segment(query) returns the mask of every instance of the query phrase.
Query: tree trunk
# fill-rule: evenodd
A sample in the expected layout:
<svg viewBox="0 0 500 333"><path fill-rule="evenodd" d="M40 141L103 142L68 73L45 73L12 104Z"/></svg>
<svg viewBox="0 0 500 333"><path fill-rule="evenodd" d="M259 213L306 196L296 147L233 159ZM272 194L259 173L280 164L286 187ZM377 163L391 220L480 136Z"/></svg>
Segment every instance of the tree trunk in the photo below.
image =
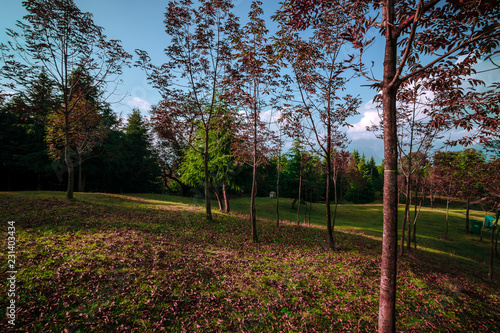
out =
<svg viewBox="0 0 500 333"><path fill-rule="evenodd" d="M446 224L445 235L444 235L446 240L448 238L449 222L449 205L450 201L451 200L447 199L446 212Z"/></svg>
<svg viewBox="0 0 500 333"><path fill-rule="evenodd" d="M497 247L498 243L498 239L500 231L500 228L497 232L496 236L495 245L495 256L498 257L498 252Z"/></svg>
<svg viewBox="0 0 500 333"><path fill-rule="evenodd" d="M224 211L223 206L222 200L220 196L220 195L215 186L212 185L212 190L216 197L218 203L219 209L222 213L223 209Z"/></svg>
<svg viewBox="0 0 500 333"><path fill-rule="evenodd" d="M37 191L42 191L43 187L41 174L40 176L40 173L37 177Z"/></svg>
<svg viewBox="0 0 500 333"><path fill-rule="evenodd" d="M411 249L411 229L410 214L411 196L411 190L408 191L409 197L408 210L406 214L407 216L407 226L408 230L407 233L407 250L410 251ZM410 180L411 182L411 177Z"/></svg>
<svg viewBox="0 0 500 333"><path fill-rule="evenodd" d="M326 194L325 203L326 207L327 229L327 236L328 246L333 249L335 246L333 235L333 230L331 222L331 216L330 197L329 193L330 189L330 172L327 171L326 190ZM329 164L327 161L327 165Z"/></svg>
<svg viewBox="0 0 500 333"><path fill-rule="evenodd" d="M470 205L470 198L467 198L466 205L466 212L465 225L465 229L466 233L469 233L469 229L470 221L469 217Z"/></svg>
<svg viewBox="0 0 500 333"><path fill-rule="evenodd" d="M279 228L280 223L279 204L280 194L279 194L280 174L280 166L281 156L278 156L278 168L277 173L276 192L276 227ZM281 141L281 136L280 139Z"/></svg>
<svg viewBox="0 0 500 333"><path fill-rule="evenodd" d="M209 152L209 131L205 127L204 148L203 158L204 160L204 170L205 194L206 217L207 221L212 221L211 203L210 198L210 193L209 170L208 166Z"/></svg>
<svg viewBox="0 0 500 333"><path fill-rule="evenodd" d="M225 182L223 180L223 184L222 185L223 187L222 192L223 190L224 206L224 211L225 213L229 213L230 211L230 205L229 198L227 192L227 187Z"/></svg>
<svg viewBox="0 0 500 333"><path fill-rule="evenodd" d="M334 190L334 209L332 219L332 233L335 227L337 210L338 206L338 202L337 187L336 173L335 171L333 176Z"/></svg>
<svg viewBox="0 0 500 333"><path fill-rule="evenodd" d="M418 248L417 247L416 238L416 231L417 221L423 202L423 200L425 200L424 194L424 190L423 189L420 196L420 200L415 199L414 216L413 223L413 227L412 240L414 244L414 249ZM417 205L417 200L418 202L418 208Z"/></svg>
<svg viewBox="0 0 500 333"><path fill-rule="evenodd" d="M74 199L74 166L71 160L70 150L71 152L69 133L70 129L69 122L69 115L67 109L67 101L65 106L66 110L64 117L65 117L65 161L67 166L68 174L67 192L66 197L70 200Z"/></svg>
<svg viewBox="0 0 500 333"><path fill-rule="evenodd" d="M406 176L406 191L405 195L406 197L405 208L402 227L401 230L400 252L400 256L404 255L404 249L405 233L406 227L408 224L408 232L410 228L409 225L409 215L410 195L410 191L409 176Z"/></svg>
<svg viewBox="0 0 500 333"><path fill-rule="evenodd" d="M256 215L255 200L257 192L257 179L256 175L257 171L257 105L255 100L254 102L254 108L253 131L253 160L252 183L251 197L250 210L250 217L252 228L252 240L254 243L258 243L258 238L256 220ZM255 83L254 88L254 99L257 95L257 86Z"/></svg>
<svg viewBox="0 0 500 333"><path fill-rule="evenodd" d="M307 222L307 187L306 190L304 192L304 224L308 223Z"/></svg>
<svg viewBox="0 0 500 333"><path fill-rule="evenodd" d="M385 31L386 39L384 62L384 78L382 84L383 121L384 129L384 162L385 160L383 195L383 230L379 313L378 324L378 333L396 332L395 322L396 314L396 288L397 266L397 231L398 211L397 162L398 158L397 151L396 98L399 82L393 82L396 74L397 54L397 39L394 35L394 4L393 0L388 0L386 5L383 9L383 20L386 25Z"/></svg>
<svg viewBox="0 0 500 333"><path fill-rule="evenodd" d="M298 199L297 218L297 225L301 224L300 223L300 216L301 198L301 194L302 180L301 163L299 160L299 182L298 195Z"/></svg>
<svg viewBox="0 0 500 333"><path fill-rule="evenodd" d="M312 191L311 189L310 196L310 201L308 215L308 224L310 227L311 223L311 219L312 203Z"/></svg>
<svg viewBox="0 0 500 333"><path fill-rule="evenodd" d="M491 233L490 254L489 263L489 271L488 276L489 280L493 280L493 266L494 248L494 232L495 230L492 224Z"/></svg>
<svg viewBox="0 0 500 333"><path fill-rule="evenodd" d="M81 158L81 155L79 155L79 160L78 173L79 171L78 178L78 191L80 192L84 192L84 185L82 168L83 166L83 162Z"/></svg>
<svg viewBox="0 0 500 333"><path fill-rule="evenodd" d="M331 217L330 197L331 177L332 177L331 172L331 139L329 134L327 140L326 165L327 163L326 182L326 189L325 202L326 208L327 230L327 239L328 245L331 249L335 249L335 243L333 235L333 229ZM330 122L328 119L327 133L330 133L331 129ZM330 117L327 118L330 119Z"/></svg>

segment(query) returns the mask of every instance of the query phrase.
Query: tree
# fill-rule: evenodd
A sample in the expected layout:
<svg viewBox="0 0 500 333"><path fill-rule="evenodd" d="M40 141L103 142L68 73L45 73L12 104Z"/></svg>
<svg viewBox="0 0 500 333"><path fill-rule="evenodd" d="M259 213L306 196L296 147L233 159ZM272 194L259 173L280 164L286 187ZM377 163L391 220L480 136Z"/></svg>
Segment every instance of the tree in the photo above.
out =
<svg viewBox="0 0 500 333"><path fill-rule="evenodd" d="M189 187L180 180L180 176L178 172L184 159L185 151L188 147L188 145L183 135L174 131L168 131L171 135L165 138L162 129L162 122L156 119L155 115L162 113L157 109L161 107L161 103L158 105L154 105L151 110L152 116L153 134L155 137L154 141L154 146L158 156L164 183L164 188L171 193L179 193L182 195L186 195Z"/></svg>
<svg viewBox="0 0 500 333"><path fill-rule="evenodd" d="M30 174L34 174L36 177L37 185L31 184L30 188L42 190L43 179L47 179L52 170L50 164L48 156L47 146L44 140L47 123L47 117L56 107L58 103L58 99L55 93L54 84L43 70L33 82L29 82L25 94L15 96L2 107L3 114L2 118L4 131L2 141L2 162L5 166L9 165L8 170L3 174L7 174L11 183L13 174L20 172L23 174L23 179L31 179Z"/></svg>
<svg viewBox="0 0 500 333"><path fill-rule="evenodd" d="M326 160L326 193L325 197L327 228L327 238L328 246L334 250L336 246L333 235L335 221L332 217L330 202L330 192L332 177L332 154L334 149L338 148L342 149L347 141L346 134L340 129L348 125L346 120L350 116L356 114L360 101L351 95L342 93L349 78L345 73L350 68L350 64L341 59L343 48L346 44L341 37L343 27L348 21L348 17L342 14L333 15L329 12L323 12L317 13L320 17L314 31L313 36L306 40L294 32L294 26L293 18L286 9L289 4L285 3L282 10L277 12L274 19L279 21L280 27L277 40L277 47L284 61L289 64L293 72L293 77L289 78L298 91L300 98L294 107L290 104L283 108L284 112L290 114L297 111L301 116L288 115L288 119L292 119L291 127L299 127L299 123L292 120L304 118L308 121L304 126L311 130L315 139L307 143Z"/></svg>
<svg viewBox="0 0 500 333"><path fill-rule="evenodd" d="M147 51L135 50L140 57L136 64L146 70L149 80L159 91L163 99L162 106L158 115L164 123L165 132L173 130L182 133L185 137L184 141L196 149L192 144L192 136L200 126L203 130L203 146L199 153L203 156L204 188L206 215L207 220L212 220L210 197L209 157L210 153L209 144L210 132L218 126L218 121L222 116L225 109L218 107L218 103L223 99L223 95L230 89L225 82L226 76L232 73L232 53L231 44L238 29L238 23L232 11L233 6L230 0L199 0L199 8L193 8L193 1L189 0L169 1L165 15L165 24L166 32L170 39L165 51L168 62L160 66L153 65ZM175 128L171 127L172 124L176 124Z"/></svg>
<svg viewBox="0 0 500 333"><path fill-rule="evenodd" d="M493 278L493 250L494 230L497 230L497 234L496 238L497 240L495 244L495 253L497 249L498 238L500 231L498 224L500 216L500 174L497 172L500 168L500 158L496 157L496 158L482 165L481 180L484 185L484 195L485 199L491 203L491 205L496 211L495 221L494 221L491 232L490 252L489 265L489 272L488 276L491 281Z"/></svg>
<svg viewBox="0 0 500 333"><path fill-rule="evenodd" d="M379 332L394 332L396 328L395 320L397 257L397 117L397 93L401 84L411 79L430 78L431 89L444 89L452 86L457 87L465 76L474 72L472 66L483 58L489 56L499 44L500 26L500 7L498 1L459 1L421 0L413 2L397 2L392 0L376 1L362 1L290 0L284 2L282 11L290 17L290 25L297 29L316 28L323 22L321 13L328 12L349 15L351 25L345 26L343 38L351 42L354 48L359 51L359 69L361 74L374 82L374 86L381 91L384 121L384 216L382 262L379 311ZM371 43L380 36L385 44L383 58L383 77L380 81L370 76L363 61L364 52ZM367 34L372 28L378 30L374 35ZM459 55L463 57L462 61L456 61Z"/></svg>
<svg viewBox="0 0 500 333"><path fill-rule="evenodd" d="M406 196L404 216L401 231L400 254L404 255L404 239L406 227L408 231L407 244L408 251L410 249L411 243L410 212L411 196L411 190L413 182L413 176L423 165L426 159L427 154L433 147L436 139L440 139L439 133L445 129L432 126L430 125L434 119L430 114L436 109L440 109L442 101L431 92L425 88L425 80L419 81L408 81L401 85L397 97L397 115L398 141L398 152L400 168L402 175L399 189ZM379 130L379 127L383 129L383 115L380 126L372 126L371 130ZM377 96L376 100L380 100L380 96ZM383 134L379 137L383 138Z"/></svg>
<svg viewBox="0 0 500 333"><path fill-rule="evenodd" d="M234 91L230 93L231 98L236 99L245 109L246 121L242 123L240 133L241 143L251 149L252 187L250 201L250 222L252 226L252 242L258 243L258 238L256 219L255 198L257 194L257 167L261 164L266 162L270 151L274 148L276 140L272 134L261 120L260 115L265 102L262 96L269 95L276 84L276 79L279 75L273 49L267 41L266 36L268 32L264 20L260 17L263 15L262 2L254 1L251 5L251 9L249 13L249 21L238 33L234 41L235 57L239 65L230 81L235 87ZM245 151L240 144L236 152L244 160L249 161Z"/></svg>
<svg viewBox="0 0 500 333"><path fill-rule="evenodd" d="M78 165L78 191L84 192L83 167L83 162L95 156L92 153L95 148L101 144L106 134L106 129L102 122L101 113L101 109L108 107L105 103L100 103L99 99L101 94L92 83L92 78L80 69L70 75L70 84L74 87L69 98L69 103L72 111L68 118L70 126L66 128L64 113L56 108L49 115L47 119L47 134L45 139L49 146L49 151L53 160L64 160L67 148L65 136L65 129L68 128L70 158ZM77 85L71 82L78 79ZM89 87L95 87L90 90Z"/></svg>
<svg viewBox="0 0 500 333"><path fill-rule="evenodd" d="M230 129L237 127L237 121L232 113L228 111L221 122L221 126L210 133L209 140L209 149L211 152L209 158L209 179L211 188L217 199L220 211L229 213L230 209L228 193L229 188L239 191L240 187L236 183L235 176L238 172L235 159L233 155L232 146L236 139L235 133ZM196 149L190 148L197 145L201 146L203 143L203 131L200 129L191 146L185 148L183 159L178 171L181 181L191 186L195 186L204 185L204 176L199 171L203 166L203 158Z"/></svg>
<svg viewBox="0 0 500 333"><path fill-rule="evenodd" d="M124 129L125 134L124 141L126 145L127 168L124 174L125 181L122 185L121 192L159 192L159 181L161 173L158 162L157 156L155 156L151 141L150 135L148 131L148 127L138 109L133 109L131 114L128 116L127 123Z"/></svg>
<svg viewBox="0 0 500 333"><path fill-rule="evenodd" d="M368 164L365 155L360 156L358 151L354 150L352 154L346 156L346 176L348 184L348 188L345 194L345 199L354 203L365 203L372 202L375 198L374 178L377 176L378 172L374 167L375 165L374 161Z"/></svg>
<svg viewBox="0 0 500 333"><path fill-rule="evenodd" d="M22 3L28 13L24 18L24 22L18 21L17 26L22 32L17 32L11 29L7 29L7 35L13 40L7 45L1 44L2 55L5 63L1 70L2 75L11 81L9 87L18 90L43 70L56 84L62 96L62 106L58 111L64 119L65 161L68 173L67 199L73 199L74 174L74 165L70 152L70 140L71 116L77 103L83 96L78 96L72 103L71 99L76 86L80 84L81 77L70 78L71 74L80 69L89 75L92 79L92 85L83 90L99 87L102 92L115 74L121 74L122 65L131 57L122 48L118 40L107 40L100 27L94 24L90 13L82 13L72 0L30 0Z"/></svg>
<svg viewBox="0 0 500 333"><path fill-rule="evenodd" d="M290 167L293 174L298 178L297 185L298 185L295 191L292 192L297 194L294 195L294 199L292 203L292 208L294 208L296 202L298 201L297 210L297 224L301 223L300 222L300 209L301 203L302 185L304 169L305 159L305 154L304 149L301 138L302 133L300 131L294 139L292 146L289 153L290 157Z"/></svg>
<svg viewBox="0 0 500 333"><path fill-rule="evenodd" d="M444 237L447 238L448 234L449 225L448 221L449 217L449 204L459 195L461 188L459 181L460 174L458 164L459 166L460 153L448 151L450 152L437 152L434 156L434 171L433 175L435 178L436 185L441 194L445 195L447 204L446 207L446 227Z"/></svg>
<svg viewBox="0 0 500 333"><path fill-rule="evenodd" d="M460 187L460 190L458 194L460 198L465 199L466 203L466 208L465 231L469 233L469 221L470 201L476 198L479 198L484 187L481 180L482 176L483 165L486 163L486 158L480 151L470 148L471 149L466 149L460 152L458 160L457 159L458 175L456 181Z"/></svg>
<svg viewBox="0 0 500 333"><path fill-rule="evenodd" d="M282 150L283 142L282 137L281 118L278 122L278 133L279 131L278 139L277 156L276 154L277 164L276 169L277 173L276 182L276 227L279 228L280 222L279 206L280 202L280 177L282 170Z"/></svg>
<svg viewBox="0 0 500 333"><path fill-rule="evenodd" d="M425 191L428 190L430 191L432 177L430 174L431 166L430 168L430 163L427 157L424 157L425 161L422 164L420 168L415 171L413 179L414 181L413 191L415 192L414 208L413 225L413 229L411 237L411 240L414 244L414 248L417 248L416 238L417 222L423 203L425 199ZM433 197L431 193L430 198ZM408 242L410 245L410 240Z"/></svg>

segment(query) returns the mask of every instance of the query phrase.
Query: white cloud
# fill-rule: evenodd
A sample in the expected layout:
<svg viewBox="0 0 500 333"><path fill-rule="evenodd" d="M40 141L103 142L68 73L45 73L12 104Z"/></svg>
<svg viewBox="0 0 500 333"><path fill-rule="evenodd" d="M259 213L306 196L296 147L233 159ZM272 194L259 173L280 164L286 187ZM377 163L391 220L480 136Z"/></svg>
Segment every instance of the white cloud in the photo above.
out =
<svg viewBox="0 0 500 333"><path fill-rule="evenodd" d="M367 127L371 127L373 125L380 125L380 118L377 110L374 103L371 101L364 105L360 112L364 116L356 123L352 124L347 131L348 135L351 140L367 139L375 139L374 133L366 130Z"/></svg>
<svg viewBox="0 0 500 333"><path fill-rule="evenodd" d="M127 103L130 107L137 108L142 111L147 111L151 108L151 104L147 101L138 97L129 97Z"/></svg>
<svg viewBox="0 0 500 333"><path fill-rule="evenodd" d="M281 115L281 111L278 111L271 109L270 110L263 112L260 115L260 120L266 123L272 122L270 123L275 123L278 121L282 114Z"/></svg>

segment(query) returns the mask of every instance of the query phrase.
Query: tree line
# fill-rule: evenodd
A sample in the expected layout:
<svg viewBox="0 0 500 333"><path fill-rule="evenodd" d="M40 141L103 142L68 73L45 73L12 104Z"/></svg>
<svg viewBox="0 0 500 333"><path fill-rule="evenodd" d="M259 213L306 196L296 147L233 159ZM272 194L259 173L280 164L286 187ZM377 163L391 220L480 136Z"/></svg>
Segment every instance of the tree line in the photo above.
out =
<svg viewBox="0 0 500 333"><path fill-rule="evenodd" d="M179 195L204 197L202 191L204 183L202 158L195 148L173 140L161 139L156 123L145 117L135 108L126 119L120 119L106 102L98 98L97 92L89 92L79 103L73 114L79 120L72 123L70 134L70 155L74 163L76 191L127 193L140 192L168 193ZM61 103L55 85L43 71L26 92L2 103L0 108L2 125L5 130L0 135L2 150L1 180L0 185L2 190L64 190L67 185L67 170L64 164L65 153L64 124L56 108ZM280 155L269 155L266 163L259 167L257 195L263 197L276 190L276 182L279 172L281 180L279 185L282 193L287 193L287 197L299 199L299 194L309 202L324 200L324 180L325 161L305 147L296 143L289 150ZM209 156L210 198L218 200L220 209L229 212L229 197L251 194L251 166L238 162L234 144L236 138L229 125L215 130L209 140L209 146L214 148ZM367 203L374 200L376 191L381 190L380 166L377 166L373 157L368 159L356 151L352 152L336 152L343 171L337 174L339 202ZM235 123L237 119L227 120Z"/></svg>

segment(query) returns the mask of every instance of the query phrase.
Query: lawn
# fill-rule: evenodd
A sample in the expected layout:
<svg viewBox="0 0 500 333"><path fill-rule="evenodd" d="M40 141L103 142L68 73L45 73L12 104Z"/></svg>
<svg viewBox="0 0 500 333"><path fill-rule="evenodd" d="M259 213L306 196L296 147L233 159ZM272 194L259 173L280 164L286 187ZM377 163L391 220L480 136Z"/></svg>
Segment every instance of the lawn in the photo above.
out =
<svg viewBox="0 0 500 333"><path fill-rule="evenodd" d="M381 204L339 206L336 236L342 248L332 253L321 245L326 234L321 219L324 209L318 204L313 206L312 221L320 227L310 227L282 224L279 229L275 228L272 199L258 198L258 215L270 220L259 220L260 244L252 244L249 223L241 214L214 214L215 221L206 223L200 203L195 199L155 195L120 195L77 193L75 202L64 200L64 193L51 192L0 193L0 213L6 249L8 221L16 221L16 319L13 328L5 319L0 322L0 330L10 329L17 332L50 331L83 332L87 331L190 332L278 332L375 331L377 324L379 272L381 245ZM399 260L398 279L397 327L399 331L414 332L440 331L467 332L494 332L500 329L498 280L486 281L487 238L480 243L477 236L463 233L463 210L454 209L450 219L450 239L445 241L440 238L444 230L444 213L442 209L425 209L419 222L419 249ZM248 202L247 198L232 201L232 209L245 213ZM294 213L283 199L282 218L294 221ZM2 253L2 268L7 271L7 250ZM9 299L1 297L0 306L6 310ZM481 219L481 212L474 212L474 216Z"/></svg>

